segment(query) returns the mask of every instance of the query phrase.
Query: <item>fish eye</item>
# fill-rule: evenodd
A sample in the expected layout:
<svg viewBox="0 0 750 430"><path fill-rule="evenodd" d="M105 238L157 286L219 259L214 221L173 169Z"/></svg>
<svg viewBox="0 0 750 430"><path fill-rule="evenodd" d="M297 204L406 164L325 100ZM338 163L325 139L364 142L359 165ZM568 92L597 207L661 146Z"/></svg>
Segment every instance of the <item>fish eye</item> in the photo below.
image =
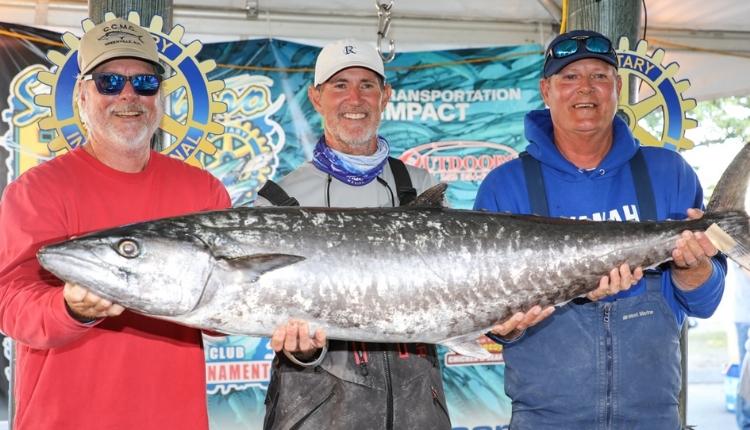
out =
<svg viewBox="0 0 750 430"><path fill-rule="evenodd" d="M133 258L137 257L140 253L139 246L137 242L131 239L123 239L118 242L116 247L116 251L122 256L126 258Z"/></svg>

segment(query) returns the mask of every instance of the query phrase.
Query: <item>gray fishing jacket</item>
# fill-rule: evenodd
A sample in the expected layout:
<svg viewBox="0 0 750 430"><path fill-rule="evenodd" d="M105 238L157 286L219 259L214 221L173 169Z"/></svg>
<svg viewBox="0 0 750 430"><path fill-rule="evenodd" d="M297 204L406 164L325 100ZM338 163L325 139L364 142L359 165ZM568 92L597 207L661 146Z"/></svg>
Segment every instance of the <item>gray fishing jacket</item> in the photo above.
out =
<svg viewBox="0 0 750 430"><path fill-rule="evenodd" d="M384 344L338 341L330 341L328 350L319 366L303 367L290 362L282 353L277 355L273 363L271 379L266 398L266 415L264 425L265 430L376 429L451 429L435 346L420 344ZM387 163L381 176L388 187L375 180L364 186L354 187L334 179L307 162L281 180L278 184L302 206L361 207L386 207L399 205L394 178ZM413 186L419 194L434 184L433 178L425 170L407 166ZM269 205L267 200L259 197L255 205Z"/></svg>

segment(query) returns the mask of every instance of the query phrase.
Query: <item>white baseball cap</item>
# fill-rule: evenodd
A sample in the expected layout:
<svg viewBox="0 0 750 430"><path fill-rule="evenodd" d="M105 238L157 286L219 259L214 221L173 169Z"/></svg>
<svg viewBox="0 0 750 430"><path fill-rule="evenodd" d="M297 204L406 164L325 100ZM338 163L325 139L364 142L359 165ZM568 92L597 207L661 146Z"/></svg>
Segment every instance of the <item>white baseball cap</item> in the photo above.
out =
<svg viewBox="0 0 750 430"><path fill-rule="evenodd" d="M382 59L374 47L364 43L351 39L346 39L333 42L323 47L316 60L315 69L314 86L317 86L325 82L338 72L346 68L353 67L363 67L371 70L380 75L385 82L385 76L384 65Z"/></svg>

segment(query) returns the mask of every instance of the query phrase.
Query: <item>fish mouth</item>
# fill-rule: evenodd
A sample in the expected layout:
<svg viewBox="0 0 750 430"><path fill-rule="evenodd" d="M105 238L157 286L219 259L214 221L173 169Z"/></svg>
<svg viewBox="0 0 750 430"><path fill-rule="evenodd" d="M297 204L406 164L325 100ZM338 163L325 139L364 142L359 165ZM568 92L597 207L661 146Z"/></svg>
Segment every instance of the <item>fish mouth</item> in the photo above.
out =
<svg viewBox="0 0 750 430"><path fill-rule="evenodd" d="M82 262L85 266L96 266L95 262L80 258L80 256L73 256L68 253L59 251L53 247L42 247L37 253L37 259L40 263L42 267L51 272L63 280L72 280L67 276L68 274L66 269L71 269L76 266L80 266Z"/></svg>
<svg viewBox="0 0 750 430"><path fill-rule="evenodd" d="M102 259L93 259L83 258L79 255L72 255L67 252L63 252L58 250L53 247L44 247L37 252L37 259L42 267L50 272L60 279L65 282L74 283L95 291L99 295L108 299L112 298L105 292L97 288L80 275L80 273L85 273L89 268L93 270L106 266Z"/></svg>

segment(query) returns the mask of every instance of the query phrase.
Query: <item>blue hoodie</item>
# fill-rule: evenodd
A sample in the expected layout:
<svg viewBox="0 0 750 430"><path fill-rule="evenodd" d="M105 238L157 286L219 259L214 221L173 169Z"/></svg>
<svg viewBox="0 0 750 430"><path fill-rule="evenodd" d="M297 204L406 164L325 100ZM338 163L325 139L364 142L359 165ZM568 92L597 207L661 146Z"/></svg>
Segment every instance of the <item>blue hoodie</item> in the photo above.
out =
<svg viewBox="0 0 750 430"><path fill-rule="evenodd" d="M616 116L613 122L613 146L597 168L588 170L581 170L563 157L553 142L552 120L548 109L532 111L525 116L525 136L530 143L526 150L532 157L540 161L546 189L550 216L595 220L638 221L637 201L629 162L639 147L639 142L634 138L625 122ZM693 170L676 151L655 147L642 147L654 193L658 220L673 219L685 219L687 208L703 208L703 193L699 181ZM529 215L531 211L521 159L514 159L494 169L480 185L473 209ZM674 287L668 270L664 270L662 286L665 298L673 310L678 324L682 324L686 314L705 318L712 314L720 302L726 270L726 259L718 258L713 260L714 272L704 285L690 292L684 292ZM605 301L642 294L646 285L643 281L638 285Z"/></svg>
<svg viewBox="0 0 750 430"><path fill-rule="evenodd" d="M703 286L685 293L674 286L668 266L657 276L650 276L628 290L598 302L572 301L558 308L549 318L526 330L523 336L504 345L505 371L505 390L512 401L511 430L564 429L592 430L607 429L679 429L680 353L680 328L687 314L705 317L712 314L721 299L726 260L714 257L712 274ZM551 118L548 109L527 113L525 127L529 154L540 161L551 216L598 220L636 220L640 218L629 162L639 147L625 123L617 117L613 122L613 146L597 168L582 171L565 159L554 144ZM702 191L697 177L679 154L662 148L642 147L654 194L658 220L686 218L687 208L702 207ZM517 158L493 170L480 186L474 209L525 214L531 212L522 164Z"/></svg>

